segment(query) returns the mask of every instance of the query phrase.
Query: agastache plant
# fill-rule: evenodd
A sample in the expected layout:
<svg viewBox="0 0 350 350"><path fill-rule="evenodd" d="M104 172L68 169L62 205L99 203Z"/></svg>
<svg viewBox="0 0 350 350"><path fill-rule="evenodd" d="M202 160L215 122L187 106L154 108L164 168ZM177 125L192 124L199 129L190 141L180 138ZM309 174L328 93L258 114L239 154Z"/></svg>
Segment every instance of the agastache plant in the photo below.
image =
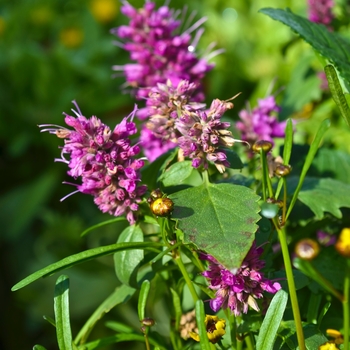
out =
<svg viewBox="0 0 350 350"><path fill-rule="evenodd" d="M67 127L41 123L41 131L52 133L62 140L61 157L54 160L68 165L68 175L74 179L75 191L91 195L101 211L116 217L92 228L117 222L113 244L97 247L72 255L34 273L14 286L14 291L40 278L90 259L113 254L114 270L116 277L111 293L92 315L73 341L69 322L68 277L64 275L57 280L55 292L55 325L60 349L93 349L120 342L144 342L146 349L219 349L247 350L262 349L334 349L343 342L343 350L349 350L350 316L350 230L347 219L342 217L342 208L349 208L350 187L348 183L329 178L306 175L330 125L329 120L317 121L319 126L311 142L306 144L309 153L300 160L301 168L290 164L295 130L292 119L279 121L278 116L281 110L274 95L259 99L256 108L246 107L231 118L227 112L235 113L233 101L239 94L230 91L227 99L216 98L206 105L203 84L204 75L215 67L208 60L222 50L198 54L197 44L203 32L205 17L193 23L193 15L186 21L184 12L170 9L167 4L156 9L156 4L148 0L139 10L124 0L121 11L130 22L111 31L121 40L115 43L130 53L131 63L112 67L124 76L126 86L132 89L131 101L137 100L140 105L112 129L95 116L86 119L74 100L73 116L64 112ZM303 38L311 33L310 44L321 32L322 55L327 56L325 46L344 42L323 26L296 15L289 11L265 9L267 13L302 30ZM109 323L115 334L96 340L87 340L95 323L113 307L127 302L132 305L123 316L130 317L128 328L118 318ZM345 98L335 71L328 65L325 69L330 88L349 126L350 122ZM343 309L337 324L342 329L322 332L328 310L332 308L331 323L340 304ZM321 153L314 170L329 174L331 169ZM346 178L348 155L329 150L342 166ZM307 218L295 219L291 214L297 202ZM274 138L284 138L283 151L277 148ZM304 338L305 326L314 337ZM233 148L238 141L249 145L242 147ZM298 285L295 281L301 273L305 276ZM345 79L347 70L338 62ZM332 334L335 340L327 340L324 334ZM210 311L216 315L205 314L205 304ZM292 262L291 253L294 248L297 253ZM239 151L244 155L245 164L240 160ZM348 52L344 47L335 56ZM233 136L241 132L241 141ZM334 307L332 298L336 298L338 304ZM332 235L325 232L332 226ZM311 237L316 235L319 243Z"/></svg>

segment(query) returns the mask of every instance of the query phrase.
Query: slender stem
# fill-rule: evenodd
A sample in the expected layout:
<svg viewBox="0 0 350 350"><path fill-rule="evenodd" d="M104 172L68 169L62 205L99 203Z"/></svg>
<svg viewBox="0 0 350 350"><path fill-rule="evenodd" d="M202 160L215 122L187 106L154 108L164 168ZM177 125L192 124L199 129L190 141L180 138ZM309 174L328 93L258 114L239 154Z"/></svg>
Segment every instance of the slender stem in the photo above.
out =
<svg viewBox="0 0 350 350"><path fill-rule="evenodd" d="M265 169L267 165L266 162L266 155L262 148L260 151L260 158L262 170L262 188L263 200L266 201L266 192L267 194L266 187L266 178L265 173L266 175Z"/></svg>
<svg viewBox="0 0 350 350"><path fill-rule="evenodd" d="M251 334L248 334L245 338L245 340L247 347L248 350L254 350L254 348L251 337Z"/></svg>
<svg viewBox="0 0 350 350"><path fill-rule="evenodd" d="M178 252L177 256L175 260L183 276L191 294L194 302L195 304L199 298L193 284L185 267L181 258L180 250L178 250Z"/></svg>
<svg viewBox="0 0 350 350"><path fill-rule="evenodd" d="M148 333L147 330L145 330L144 335L145 340L146 350L150 350L150 346L147 333Z"/></svg>
<svg viewBox="0 0 350 350"><path fill-rule="evenodd" d="M285 177L283 177L283 182L284 192L283 201L282 218L282 224L285 224L286 219L286 215L287 199L287 182Z"/></svg>
<svg viewBox="0 0 350 350"><path fill-rule="evenodd" d="M235 315L226 309L224 309L225 314L227 319L229 323L230 332L231 342L233 348L236 349L237 345L237 341L236 334L237 330L236 321Z"/></svg>
<svg viewBox="0 0 350 350"><path fill-rule="evenodd" d="M281 246L283 258L286 274L289 292L291 300L292 308L295 324L297 335L298 342L300 350L306 350L300 313L297 297L293 274L291 261L290 257L286 238L286 234L284 228L280 228L276 218L274 218L273 222L276 228Z"/></svg>
<svg viewBox="0 0 350 350"><path fill-rule="evenodd" d="M350 322L350 313L349 306L350 284L350 260L348 257L347 261L347 265L346 274L344 282L344 291L343 310L343 314L344 322L343 326L344 332L344 345L343 349L345 350L349 350L349 344Z"/></svg>

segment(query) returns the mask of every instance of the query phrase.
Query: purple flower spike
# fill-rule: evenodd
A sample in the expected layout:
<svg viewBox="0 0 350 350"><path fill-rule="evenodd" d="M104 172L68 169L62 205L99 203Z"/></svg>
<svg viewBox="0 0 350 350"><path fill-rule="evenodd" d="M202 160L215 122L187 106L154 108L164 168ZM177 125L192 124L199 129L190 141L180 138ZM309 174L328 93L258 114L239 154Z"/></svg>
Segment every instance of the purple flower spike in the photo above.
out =
<svg viewBox="0 0 350 350"><path fill-rule="evenodd" d="M150 89L160 83L164 83L169 79L175 87L182 80L188 80L196 84L195 101L202 101L204 97L200 83L206 73L212 69L214 65L207 62L209 58L219 54L222 50L206 53L207 57L199 58L195 52L196 46L204 30L200 27L207 18L200 19L182 33L178 33L179 29L183 24L178 18L182 11L174 11L165 6L155 9L155 3L146 0L144 7L140 9L136 9L125 0L121 9L123 14L130 18L129 25L115 28L110 31L123 41L115 44L130 52L130 59L136 63L113 67L114 70L123 72L129 85L136 90L136 97L140 99L147 97ZM194 39L190 36L195 32Z"/></svg>
<svg viewBox="0 0 350 350"><path fill-rule="evenodd" d="M329 29L333 29L330 25L333 19L334 19L334 15L332 13L332 9L334 6L334 1L332 0L308 0L308 16L309 20L316 23L320 23L326 25Z"/></svg>
<svg viewBox="0 0 350 350"><path fill-rule="evenodd" d="M136 125L132 121L136 108L129 117L123 119L121 123L117 125L113 131L93 115L89 120L83 116L77 104L73 101L77 111L72 109L76 117L65 114L65 123L75 130L71 130L57 125L38 125L45 128L40 131L47 131L64 139L65 144L62 148L61 158L55 160L68 164L70 170L66 173L75 179L81 177L82 185L76 185L78 190L72 193L81 192L94 196L94 201L101 211L115 216L126 215L130 224L134 224L136 220L135 213L138 209L138 204L147 189L145 185L138 186L140 179L140 169L144 164L143 160L133 158L141 151L138 145L131 146L129 136L136 133ZM65 154L71 155L69 160L65 158Z"/></svg>
<svg viewBox="0 0 350 350"><path fill-rule="evenodd" d="M274 294L281 289L280 283L271 281L265 278L262 272L258 272L264 267L264 261L260 260L260 256L264 250L260 247L256 247L255 241L242 263L240 268L234 273L228 270L222 265L212 256L207 254L201 253L199 258L209 261L209 268L201 274L210 280L209 288L217 291L215 298L210 301L210 306L215 313L221 308L225 309L228 308L238 317L243 313L247 313L249 306L259 312L259 308L256 299L262 298L264 291Z"/></svg>
<svg viewBox="0 0 350 350"><path fill-rule="evenodd" d="M242 139L252 144L259 140L265 140L273 143L273 138L278 137L284 137L284 132L286 121L278 122L278 119L272 114L280 112L280 107L276 104L274 96L270 96L266 98L258 100L258 106L251 111L248 105L248 108L239 112L240 121L236 122L236 128L241 131Z"/></svg>

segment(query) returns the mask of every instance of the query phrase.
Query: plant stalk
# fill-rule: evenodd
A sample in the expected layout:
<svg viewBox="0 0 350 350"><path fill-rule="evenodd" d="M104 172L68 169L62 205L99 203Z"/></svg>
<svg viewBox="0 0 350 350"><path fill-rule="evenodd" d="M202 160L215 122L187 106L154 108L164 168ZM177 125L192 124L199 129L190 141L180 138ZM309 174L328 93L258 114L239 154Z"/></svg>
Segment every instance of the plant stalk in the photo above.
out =
<svg viewBox="0 0 350 350"><path fill-rule="evenodd" d="M349 296L350 294L350 260L348 257L347 261L347 265L346 274L344 282L344 290L343 309L343 317L344 321L343 325L344 333L344 345L343 349L345 350L349 350L350 320Z"/></svg>

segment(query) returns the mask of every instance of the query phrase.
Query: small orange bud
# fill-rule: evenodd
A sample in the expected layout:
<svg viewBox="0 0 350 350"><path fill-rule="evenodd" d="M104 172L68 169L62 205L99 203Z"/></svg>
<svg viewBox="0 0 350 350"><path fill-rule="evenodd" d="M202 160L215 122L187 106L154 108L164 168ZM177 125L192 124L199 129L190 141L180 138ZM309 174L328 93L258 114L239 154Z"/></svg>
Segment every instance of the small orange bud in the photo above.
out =
<svg viewBox="0 0 350 350"><path fill-rule="evenodd" d="M319 245L315 240L311 239L301 239L297 244L295 248L295 252L296 254L300 259L309 261L314 259L319 253L320 249Z"/></svg>
<svg viewBox="0 0 350 350"><path fill-rule="evenodd" d="M335 249L342 255L345 257L350 258L350 228L343 228L337 241L335 245Z"/></svg>
<svg viewBox="0 0 350 350"><path fill-rule="evenodd" d="M167 216L172 212L174 205L173 201L171 199L167 198L158 198L150 204L151 211L156 215L159 216L163 217Z"/></svg>

